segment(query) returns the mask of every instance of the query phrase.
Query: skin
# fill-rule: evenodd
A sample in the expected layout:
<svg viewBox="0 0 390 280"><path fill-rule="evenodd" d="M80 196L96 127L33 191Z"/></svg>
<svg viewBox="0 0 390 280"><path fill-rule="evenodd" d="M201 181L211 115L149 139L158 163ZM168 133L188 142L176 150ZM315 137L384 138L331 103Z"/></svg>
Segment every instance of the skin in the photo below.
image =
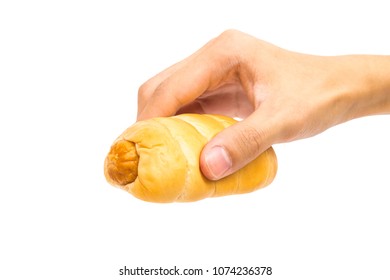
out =
<svg viewBox="0 0 390 280"><path fill-rule="evenodd" d="M327 57L310 55L293 52L283 49L236 30L228 30L212 40L192 55L158 74L143 84L139 89L137 121L154 117L167 116L183 113L202 113L221 114L243 119L241 121L217 134L204 148L200 158L200 167L204 175L209 179L216 180L226 176L243 167L273 144L287 142L314 136L333 126L356 118L370 115L390 113L390 56L356 55Z"/></svg>

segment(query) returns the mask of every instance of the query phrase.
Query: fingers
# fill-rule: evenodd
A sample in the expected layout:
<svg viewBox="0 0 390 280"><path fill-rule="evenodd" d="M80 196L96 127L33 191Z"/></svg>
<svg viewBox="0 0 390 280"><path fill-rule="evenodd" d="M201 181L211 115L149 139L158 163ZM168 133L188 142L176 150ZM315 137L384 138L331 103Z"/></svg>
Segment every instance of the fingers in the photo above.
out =
<svg viewBox="0 0 390 280"><path fill-rule="evenodd" d="M183 66L161 82L151 94L149 93L148 99L141 104L139 109L138 120L161 116L169 116L173 115L182 107L193 101L209 89L211 89L219 83L225 77L231 65L225 61L223 57L216 58L211 50L203 54L189 60ZM214 56L214 60L210 60L210 56Z"/></svg>
<svg viewBox="0 0 390 280"><path fill-rule="evenodd" d="M257 110L246 119L224 130L215 136L203 149L200 160L200 166L203 174L208 178L212 180L218 180L233 173L243 167L258 156L273 144L277 138L279 127L260 110Z"/></svg>
<svg viewBox="0 0 390 280"><path fill-rule="evenodd" d="M173 74L175 72L182 67L182 65L186 63L187 58L169 67L163 71L151 78L142 85L140 87L138 91L138 115L141 113L150 98L153 94L155 90L161 83L163 81Z"/></svg>
<svg viewBox="0 0 390 280"><path fill-rule="evenodd" d="M191 56L164 71L148 81L139 89L138 104L138 120L161 116L169 116L173 115L182 107L190 103L200 96L208 90L212 90L225 81L230 79L237 74L238 61L238 57L237 53L239 48L234 47L234 43L230 42L230 36L223 34L212 40Z"/></svg>
<svg viewBox="0 0 390 280"><path fill-rule="evenodd" d="M171 76L173 75L190 61L199 55L213 40L210 41L210 42L188 57L181 61L169 67L147 81L139 88L138 95L138 119L140 119L140 115L144 110L145 106L149 103L150 100L153 100L153 96L157 88L159 88L161 84Z"/></svg>
<svg viewBox="0 0 390 280"><path fill-rule="evenodd" d="M191 65L183 67L160 83L154 91L149 97L143 108L139 108L140 110L138 117L138 120L148 119L153 117L174 115L179 108L193 100L204 92L209 85L209 81L208 76L210 71L206 65L197 65L193 71Z"/></svg>

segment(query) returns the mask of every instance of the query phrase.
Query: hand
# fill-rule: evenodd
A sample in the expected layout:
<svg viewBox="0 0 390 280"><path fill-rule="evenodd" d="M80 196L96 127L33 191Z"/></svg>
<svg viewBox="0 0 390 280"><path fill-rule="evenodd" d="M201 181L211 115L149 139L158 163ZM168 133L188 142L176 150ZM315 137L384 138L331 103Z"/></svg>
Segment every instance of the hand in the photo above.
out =
<svg viewBox="0 0 390 280"><path fill-rule="evenodd" d="M142 85L139 90L138 120L161 116L169 116L185 112L221 114L243 119L242 121L222 131L205 146L201 154L200 165L203 174L210 179L217 180L234 172L252 160L274 143L286 142L315 135L333 126L351 119L365 115L390 111L389 94L373 94L385 89L389 92L389 81L375 84L371 78L378 74L375 70L378 63L389 71L389 58L385 57L386 66L380 57L356 56L323 57L296 53L285 50L238 31L229 30L212 40L191 56L165 70Z"/></svg>

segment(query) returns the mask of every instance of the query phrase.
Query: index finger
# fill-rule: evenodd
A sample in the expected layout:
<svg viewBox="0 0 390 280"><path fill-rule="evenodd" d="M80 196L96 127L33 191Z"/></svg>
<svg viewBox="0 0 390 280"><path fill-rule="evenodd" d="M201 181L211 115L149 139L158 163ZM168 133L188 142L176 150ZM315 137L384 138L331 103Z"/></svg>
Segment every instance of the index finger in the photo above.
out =
<svg viewBox="0 0 390 280"><path fill-rule="evenodd" d="M193 101L207 90L211 90L223 82L229 75L233 67L234 63L231 63L231 57L225 54L220 54L220 49L210 47L204 49L195 56L191 57L187 60L160 83L153 92L148 94L148 100L143 100L143 104L139 104L137 121L155 117L159 117L172 116L183 106Z"/></svg>

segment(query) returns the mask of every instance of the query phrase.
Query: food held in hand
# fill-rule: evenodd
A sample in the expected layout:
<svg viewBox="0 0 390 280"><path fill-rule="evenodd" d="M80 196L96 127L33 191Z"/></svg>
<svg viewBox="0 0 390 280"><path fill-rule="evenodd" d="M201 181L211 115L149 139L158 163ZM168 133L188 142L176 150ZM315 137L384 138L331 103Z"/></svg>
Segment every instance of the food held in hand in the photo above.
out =
<svg viewBox="0 0 390 280"><path fill-rule="evenodd" d="M271 147L243 168L232 174L217 181L208 180L201 172L199 162L201 151L208 141L220 131L236 122L233 118L218 115L196 114L184 114L176 116L155 118L135 123L121 134L113 144L105 160L104 172L108 182L125 190L140 199L151 202L188 202L195 201L210 197L247 193L269 185L275 177L277 169L277 161L275 153Z"/></svg>

